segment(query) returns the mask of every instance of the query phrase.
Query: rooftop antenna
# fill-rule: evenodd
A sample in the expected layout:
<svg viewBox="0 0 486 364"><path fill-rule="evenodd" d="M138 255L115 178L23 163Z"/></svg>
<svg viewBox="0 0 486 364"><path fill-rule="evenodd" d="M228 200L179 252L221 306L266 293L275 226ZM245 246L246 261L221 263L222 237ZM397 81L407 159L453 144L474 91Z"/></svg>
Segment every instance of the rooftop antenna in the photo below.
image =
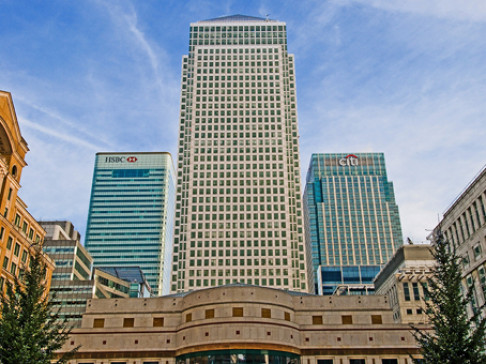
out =
<svg viewBox="0 0 486 364"><path fill-rule="evenodd" d="M266 21L269 21L269 18L270 14L266 14L265 17L266 17Z"/></svg>

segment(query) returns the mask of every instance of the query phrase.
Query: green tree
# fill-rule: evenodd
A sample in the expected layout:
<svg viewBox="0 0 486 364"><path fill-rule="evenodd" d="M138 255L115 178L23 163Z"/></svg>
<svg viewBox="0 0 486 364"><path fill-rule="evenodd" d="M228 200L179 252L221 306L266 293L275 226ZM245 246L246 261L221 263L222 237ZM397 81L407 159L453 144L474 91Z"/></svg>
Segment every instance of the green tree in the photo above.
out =
<svg viewBox="0 0 486 364"><path fill-rule="evenodd" d="M21 276L13 284L8 281L5 295L0 294L1 298L0 337L0 364L49 364L55 359L55 351L61 348L64 343L68 338L70 331L67 327L65 322L57 320L57 312L52 312L52 306L49 302L44 281L46 269L41 256L39 252L30 258L30 269L26 269ZM69 356L75 352L77 348L60 357L55 363L65 363Z"/></svg>
<svg viewBox="0 0 486 364"><path fill-rule="evenodd" d="M461 288L461 272L460 267L461 259L456 253L454 246L446 241L439 230L435 240L433 255L436 261L436 266L427 288L429 299L425 301L427 314L432 330L422 330L413 326L414 335L420 346L423 357L421 361L414 359L414 363L437 364L477 364L486 363L485 346L486 318L482 318L482 308L475 308L473 317L468 317L467 308L473 301L473 287L470 287L465 296Z"/></svg>

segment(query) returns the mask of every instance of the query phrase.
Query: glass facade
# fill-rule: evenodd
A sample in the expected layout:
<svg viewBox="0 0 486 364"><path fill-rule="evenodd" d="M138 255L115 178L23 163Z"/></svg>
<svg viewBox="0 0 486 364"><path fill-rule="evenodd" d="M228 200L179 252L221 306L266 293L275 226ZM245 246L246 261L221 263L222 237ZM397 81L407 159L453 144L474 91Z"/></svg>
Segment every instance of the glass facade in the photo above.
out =
<svg viewBox="0 0 486 364"><path fill-rule="evenodd" d="M176 358L176 364L300 364L300 357L297 355L289 352L265 350L249 350L241 349L239 350L223 350L200 352L192 353L180 356Z"/></svg>
<svg viewBox="0 0 486 364"><path fill-rule="evenodd" d="M308 281L312 275L305 261L310 257L304 240L297 119L294 57L287 52L286 23L273 20L242 16L229 16L191 24L189 54L183 58L182 74L175 233L171 291L175 293L227 284L242 283L307 292L311 286Z"/></svg>
<svg viewBox="0 0 486 364"><path fill-rule="evenodd" d="M323 294L332 294L339 284L370 284L380 269L392 256L398 247L403 244L398 208L395 202L393 185L387 178L383 153L369 153L349 154L337 153L335 154L313 154L308 172L304 197L306 220L306 234L312 250L312 263L315 274L316 292Z"/></svg>
<svg viewBox="0 0 486 364"><path fill-rule="evenodd" d="M94 267L140 267L152 289L154 295L169 294L170 260L172 255L174 190L174 173L170 153L98 153L96 157L86 235L85 246L94 259Z"/></svg>

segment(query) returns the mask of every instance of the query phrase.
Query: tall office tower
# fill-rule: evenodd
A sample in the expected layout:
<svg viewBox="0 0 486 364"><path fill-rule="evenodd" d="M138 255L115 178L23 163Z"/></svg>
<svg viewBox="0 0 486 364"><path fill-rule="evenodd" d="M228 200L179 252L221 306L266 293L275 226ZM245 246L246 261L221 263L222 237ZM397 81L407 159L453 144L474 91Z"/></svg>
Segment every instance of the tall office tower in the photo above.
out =
<svg viewBox="0 0 486 364"><path fill-rule="evenodd" d="M176 219L171 292L179 292L233 283L243 283L308 292L310 275L307 270L303 225L294 66L294 57L287 53L286 25L282 22L238 15L191 23L189 54L183 58L176 208Z"/></svg>
<svg viewBox="0 0 486 364"><path fill-rule="evenodd" d="M97 153L94 172L86 235L85 246L94 259L94 267L127 267L140 266L155 295L168 294L170 287L170 260L172 255L174 198L175 197L173 164L170 153L155 152L153 153Z"/></svg>
<svg viewBox="0 0 486 364"><path fill-rule="evenodd" d="M374 290L372 282L379 270L393 255L397 248L403 244L398 208L395 202L393 185L387 178L383 153L361 153L359 154L312 154L304 196L306 228L306 238L312 249L312 263L315 275L316 291L320 294L346 293L363 294Z"/></svg>

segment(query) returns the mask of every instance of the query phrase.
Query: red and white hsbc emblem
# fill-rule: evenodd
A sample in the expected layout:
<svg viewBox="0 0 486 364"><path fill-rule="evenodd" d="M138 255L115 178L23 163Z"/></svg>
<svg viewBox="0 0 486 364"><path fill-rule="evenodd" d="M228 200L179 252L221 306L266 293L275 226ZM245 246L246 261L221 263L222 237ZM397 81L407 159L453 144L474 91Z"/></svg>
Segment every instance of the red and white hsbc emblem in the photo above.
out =
<svg viewBox="0 0 486 364"><path fill-rule="evenodd" d="M126 160L128 162L133 163L137 161L138 159L134 156L129 156L131 157L127 157Z"/></svg>
<svg viewBox="0 0 486 364"><path fill-rule="evenodd" d="M350 154L345 157L340 159L339 161L339 165L342 166L358 166L359 164L359 160L357 156L353 154Z"/></svg>

